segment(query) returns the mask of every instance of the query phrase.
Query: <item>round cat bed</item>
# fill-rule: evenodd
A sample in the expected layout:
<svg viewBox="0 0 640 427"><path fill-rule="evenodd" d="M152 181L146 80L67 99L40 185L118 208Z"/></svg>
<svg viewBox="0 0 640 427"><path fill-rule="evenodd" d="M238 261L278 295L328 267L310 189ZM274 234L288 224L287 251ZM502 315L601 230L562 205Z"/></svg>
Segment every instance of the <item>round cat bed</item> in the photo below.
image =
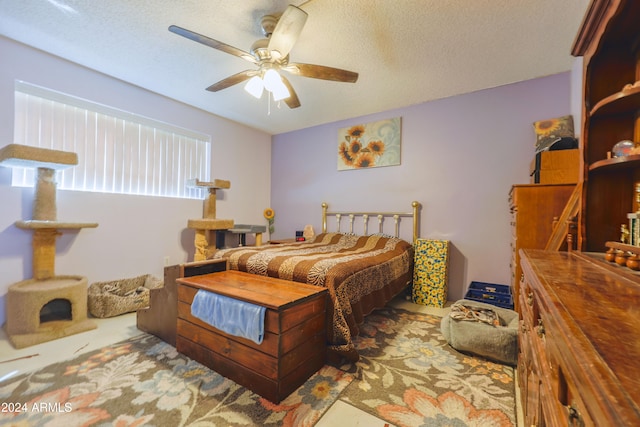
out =
<svg viewBox="0 0 640 427"><path fill-rule="evenodd" d="M145 275L132 278L113 281L92 283L89 287L88 294L88 308L90 313L95 317L102 318L115 316L145 308L149 306L149 290L164 286L162 281L150 275Z"/></svg>
<svg viewBox="0 0 640 427"><path fill-rule="evenodd" d="M455 303L473 309L482 309L494 311L499 321L499 325L495 326L485 322L473 320L460 320L452 318L451 312L441 320L441 332L451 347L459 351L484 357L491 360L511 365L517 365L518 353L518 328L519 320L518 315L515 311L498 307L489 304L463 299Z"/></svg>

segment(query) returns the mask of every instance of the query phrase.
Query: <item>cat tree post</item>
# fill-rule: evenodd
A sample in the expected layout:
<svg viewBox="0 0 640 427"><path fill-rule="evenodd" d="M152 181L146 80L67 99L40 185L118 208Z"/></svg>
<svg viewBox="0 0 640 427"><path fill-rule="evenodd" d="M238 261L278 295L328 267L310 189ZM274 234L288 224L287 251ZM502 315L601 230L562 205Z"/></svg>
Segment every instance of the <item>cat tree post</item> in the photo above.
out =
<svg viewBox="0 0 640 427"><path fill-rule="evenodd" d="M234 227L234 221L229 219L216 219L216 205L217 189L230 189L230 181L216 179L212 182L202 182L197 179L188 182L189 187L208 188L208 196L203 203L203 218L199 219L188 219L188 228L195 230L194 247L195 245L194 261L202 261L207 259L211 251L210 232L216 230L226 230Z"/></svg>

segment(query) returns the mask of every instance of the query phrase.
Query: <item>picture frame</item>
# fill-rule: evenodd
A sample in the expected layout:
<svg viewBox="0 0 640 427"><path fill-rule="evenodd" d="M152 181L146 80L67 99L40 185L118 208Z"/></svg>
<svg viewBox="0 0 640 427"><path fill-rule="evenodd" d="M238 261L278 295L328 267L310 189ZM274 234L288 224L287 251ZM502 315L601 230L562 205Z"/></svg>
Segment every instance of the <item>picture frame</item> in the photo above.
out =
<svg viewBox="0 0 640 427"><path fill-rule="evenodd" d="M337 166L338 170L364 169L400 165L401 159L401 118L397 117L364 124L359 124L338 129Z"/></svg>

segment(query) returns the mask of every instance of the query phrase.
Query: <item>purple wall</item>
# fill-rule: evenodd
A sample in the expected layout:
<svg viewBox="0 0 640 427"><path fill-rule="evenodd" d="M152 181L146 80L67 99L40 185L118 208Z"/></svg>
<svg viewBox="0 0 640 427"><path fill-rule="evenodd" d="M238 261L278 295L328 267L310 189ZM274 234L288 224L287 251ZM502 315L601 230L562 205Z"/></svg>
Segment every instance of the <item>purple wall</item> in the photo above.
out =
<svg viewBox="0 0 640 427"><path fill-rule="evenodd" d="M234 219L237 223L264 224L263 211L270 203L270 135L210 114L15 42L0 36L0 56L3 60L0 70L0 148L13 142L15 81L20 80L210 135L212 142L212 178L230 180L232 189L218 192L217 218ZM162 277L165 260L173 264L193 260L195 230L187 228L188 219L202 217L203 201L181 199L71 191L57 191L57 216L59 220L73 222L98 222L98 228L65 233L57 240L56 275L85 275L89 283L126 278L146 274ZM11 169L0 167L0 326L5 320L5 298L10 285L32 277L32 233L16 228L15 221L31 219L34 189L11 187Z"/></svg>
<svg viewBox="0 0 640 427"><path fill-rule="evenodd" d="M344 211L349 210L410 211L413 199L422 203L420 237L449 240L453 243L450 263L449 300L462 299L471 280L505 284L510 283L511 235L508 196L512 184L529 183L529 166L534 154L535 137L532 126L533 121L570 114L570 72L434 101L418 105L274 136L272 146L271 205L276 211L275 238L289 238L310 222L318 233L321 226L321 202L328 202L331 210ZM402 117L402 142L401 165L367 170L337 171L337 132L339 128L398 116ZM411 225L406 221L403 228L409 229Z"/></svg>

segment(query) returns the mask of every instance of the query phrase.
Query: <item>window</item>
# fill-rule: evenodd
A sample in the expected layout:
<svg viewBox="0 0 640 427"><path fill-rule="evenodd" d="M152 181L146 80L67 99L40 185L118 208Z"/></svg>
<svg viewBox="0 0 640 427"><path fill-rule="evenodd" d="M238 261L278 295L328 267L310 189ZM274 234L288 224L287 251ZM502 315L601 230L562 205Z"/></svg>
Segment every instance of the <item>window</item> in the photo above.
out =
<svg viewBox="0 0 640 427"><path fill-rule="evenodd" d="M16 82L14 138L14 143L78 153L79 165L58 172L57 179L59 189L199 199L204 197L204 189L187 187L187 181L196 178L202 181L210 180L210 137L171 125L22 82ZM12 178L12 186L34 186L34 170L14 168Z"/></svg>

